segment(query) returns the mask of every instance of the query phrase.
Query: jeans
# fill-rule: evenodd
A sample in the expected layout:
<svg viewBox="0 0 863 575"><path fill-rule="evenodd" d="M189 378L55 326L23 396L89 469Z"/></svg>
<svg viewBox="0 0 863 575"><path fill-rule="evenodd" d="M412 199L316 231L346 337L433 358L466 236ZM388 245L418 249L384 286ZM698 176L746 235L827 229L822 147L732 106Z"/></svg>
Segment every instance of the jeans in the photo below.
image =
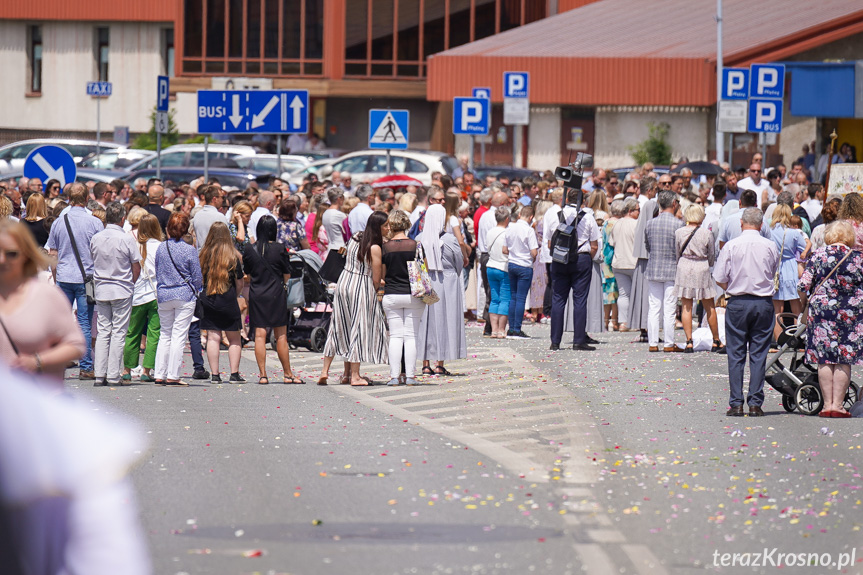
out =
<svg viewBox="0 0 863 575"><path fill-rule="evenodd" d="M551 263L551 274L550 278L553 282L552 310L551 319L551 343L559 345L561 341L565 322L564 317L567 300L572 292L574 344L586 344L587 300L592 270L592 260L589 253L580 253L574 260L567 264L555 262Z"/></svg>
<svg viewBox="0 0 863 575"><path fill-rule="evenodd" d="M141 337L146 330L147 341L144 356L141 365L147 369L153 369L155 365L155 359L160 330L157 300L133 307L125 342L123 359L125 368L131 369L137 367L139 363Z"/></svg>
<svg viewBox="0 0 863 575"><path fill-rule="evenodd" d="M489 313L499 315L508 315L511 298L510 285L507 272L496 268L489 268L487 273L490 296Z"/></svg>
<svg viewBox="0 0 863 575"><path fill-rule="evenodd" d="M158 305L160 324L160 335L156 355L154 374L155 380L178 380L180 370L183 360L183 351L195 309L195 301L169 300Z"/></svg>
<svg viewBox="0 0 863 575"><path fill-rule="evenodd" d="M485 302L482 317L485 321L484 334L491 334L491 325L489 319L489 310L491 299L491 294L488 276L488 269L487 265L489 260L489 253L481 253L479 258L480 268L480 274L485 295Z"/></svg>
<svg viewBox="0 0 863 575"><path fill-rule="evenodd" d="M86 352L79 362L80 371L93 371L93 359L91 339L91 319L93 314L94 306L87 303L84 283L74 283L58 282L57 285L64 293L71 303L75 304L77 301L77 320L85 338L86 346Z"/></svg>
<svg viewBox="0 0 863 575"><path fill-rule="evenodd" d="M193 364L194 371L204 371L204 366L201 339L200 320L196 320L191 323L189 327L189 340L190 352Z"/></svg>
<svg viewBox="0 0 863 575"><path fill-rule="evenodd" d="M617 301L618 309L618 322L622 324L628 324L632 292L633 275L634 269L620 269L614 268L613 271L618 287L618 297Z"/></svg>
<svg viewBox="0 0 863 575"><path fill-rule="evenodd" d="M389 361L391 378L397 378L401 372L402 364L404 358L404 372L407 378L415 377L417 353L416 340L425 305L420 299L414 297L409 294L403 295L384 295L382 305L386 315L389 328Z"/></svg>
<svg viewBox="0 0 863 575"><path fill-rule="evenodd" d="M774 322L774 313L771 296L763 297L744 295L731 297L727 303L725 320L726 334L726 344L729 374L730 398L729 405L734 407L743 405L743 380L747 349L749 353L750 377L749 389L747 402L749 406L762 406L764 398L763 391L767 360Z"/></svg>
<svg viewBox="0 0 863 575"><path fill-rule="evenodd" d="M532 281L533 273L532 267L521 266L510 263L508 270L511 296L508 311L510 329L516 332L521 331L523 321L526 298Z"/></svg>
<svg viewBox="0 0 863 575"><path fill-rule="evenodd" d="M94 374L97 380L106 379L110 383L114 384L119 383L125 340L129 325L132 307L132 296L127 298L115 300L101 300L96 302L98 332L96 341Z"/></svg>
<svg viewBox="0 0 863 575"><path fill-rule="evenodd" d="M663 322L663 336L665 348L674 347L674 335L676 316L677 299L674 281L660 282L648 280L649 295L648 338L650 346L658 346L659 338L659 329L660 309L662 310Z"/></svg>

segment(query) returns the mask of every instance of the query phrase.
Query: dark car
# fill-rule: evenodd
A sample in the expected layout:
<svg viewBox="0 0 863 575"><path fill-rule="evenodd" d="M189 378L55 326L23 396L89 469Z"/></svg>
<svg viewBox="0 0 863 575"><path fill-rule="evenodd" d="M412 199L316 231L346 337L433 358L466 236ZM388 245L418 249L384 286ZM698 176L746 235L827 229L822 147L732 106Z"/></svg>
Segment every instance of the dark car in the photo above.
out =
<svg viewBox="0 0 863 575"><path fill-rule="evenodd" d="M246 189L251 182L256 182L258 188L263 189L268 186L269 175L265 173L238 169L211 167L208 171L208 177L217 179L222 187L232 187L242 190ZM164 182L169 180L177 184L181 182L189 182L204 175L203 167L171 167L161 169L161 178ZM125 174L124 179L131 182L138 178L148 179L156 177L156 168L148 168Z"/></svg>
<svg viewBox="0 0 863 575"><path fill-rule="evenodd" d="M524 168L518 168L510 166L475 166L474 173L478 181L482 181L488 176L492 176L496 178L505 177L511 181L518 180L523 180L527 177L531 177L539 179L541 175L536 171Z"/></svg>

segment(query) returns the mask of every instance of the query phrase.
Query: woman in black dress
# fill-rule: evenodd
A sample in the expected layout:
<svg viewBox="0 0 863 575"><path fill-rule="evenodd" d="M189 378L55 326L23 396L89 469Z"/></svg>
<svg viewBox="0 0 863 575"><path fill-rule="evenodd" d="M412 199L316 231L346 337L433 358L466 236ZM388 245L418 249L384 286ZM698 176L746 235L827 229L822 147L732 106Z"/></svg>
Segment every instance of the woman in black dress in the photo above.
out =
<svg viewBox="0 0 863 575"><path fill-rule="evenodd" d="M232 384L246 382L238 372L241 354L240 335L241 319L238 296L242 291L244 277L241 256L234 247L228 226L221 222L215 222L211 227L200 253L200 259L205 296L203 303L205 311L204 316L200 321L200 329L207 331L206 350L212 376L211 383L221 383L219 364L219 354L223 331L228 341L228 352L231 374L229 380Z"/></svg>
<svg viewBox="0 0 863 575"><path fill-rule="evenodd" d="M284 383L303 383L300 379L294 376L291 369L287 339L288 309L284 285L290 277L290 265L286 245L276 242L277 234L277 224L275 218L268 215L262 217L256 225L256 244L245 246L243 257L244 268L249 278L249 310L250 332L254 334L254 349L260 375L259 384L269 384L266 369L266 350L267 328L272 328L276 341L276 350L284 372Z"/></svg>

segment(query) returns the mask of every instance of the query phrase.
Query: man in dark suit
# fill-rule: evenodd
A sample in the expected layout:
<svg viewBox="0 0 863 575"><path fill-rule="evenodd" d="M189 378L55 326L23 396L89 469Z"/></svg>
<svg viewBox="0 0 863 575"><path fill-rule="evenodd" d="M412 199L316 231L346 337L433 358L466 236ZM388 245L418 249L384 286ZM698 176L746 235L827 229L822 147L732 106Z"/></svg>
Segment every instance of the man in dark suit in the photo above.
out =
<svg viewBox="0 0 863 575"><path fill-rule="evenodd" d="M159 184L154 184L149 186L148 191L149 203L145 208L148 212L157 218L164 233L171 214L172 213L161 206L164 198L164 187Z"/></svg>

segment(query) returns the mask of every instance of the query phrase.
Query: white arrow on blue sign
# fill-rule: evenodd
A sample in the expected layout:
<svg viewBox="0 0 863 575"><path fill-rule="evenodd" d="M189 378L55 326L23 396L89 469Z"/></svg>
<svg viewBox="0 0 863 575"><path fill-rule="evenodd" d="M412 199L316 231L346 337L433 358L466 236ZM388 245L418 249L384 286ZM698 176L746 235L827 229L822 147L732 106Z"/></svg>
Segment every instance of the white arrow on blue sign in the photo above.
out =
<svg viewBox="0 0 863 575"><path fill-rule="evenodd" d="M64 148L52 145L47 145L33 149L25 160L23 173L26 178L39 178L44 183L51 179L57 179L62 187L76 179L77 170L73 156Z"/></svg>
<svg viewBox="0 0 863 575"><path fill-rule="evenodd" d="M275 134L298 133L304 134L308 132L308 91L304 90L202 90L197 92L198 100L198 133L206 134L229 133L246 133Z"/></svg>
<svg viewBox="0 0 863 575"><path fill-rule="evenodd" d="M781 132L782 126L783 100L767 99L749 99L749 108L748 131L755 133L763 132L772 133L777 133Z"/></svg>
<svg viewBox="0 0 863 575"><path fill-rule="evenodd" d="M453 112L453 134L486 135L489 133L490 105L490 100L486 98L455 98Z"/></svg>
<svg viewBox="0 0 863 575"><path fill-rule="evenodd" d="M169 96L169 77L165 76L157 76L157 111L168 112Z"/></svg>
<svg viewBox="0 0 863 575"><path fill-rule="evenodd" d="M107 97L112 95L112 86L111 82L87 82L87 96Z"/></svg>
<svg viewBox="0 0 863 575"><path fill-rule="evenodd" d="M727 100L746 100L749 96L749 80L750 78L749 69L745 68L723 68L722 89L722 99Z"/></svg>
<svg viewBox="0 0 863 575"><path fill-rule="evenodd" d="M750 68L750 98L773 98L782 99L784 96L785 72L785 66L782 64L752 64Z"/></svg>
<svg viewBox="0 0 863 575"><path fill-rule="evenodd" d="M504 98L529 98L529 73L525 72L504 72Z"/></svg>

